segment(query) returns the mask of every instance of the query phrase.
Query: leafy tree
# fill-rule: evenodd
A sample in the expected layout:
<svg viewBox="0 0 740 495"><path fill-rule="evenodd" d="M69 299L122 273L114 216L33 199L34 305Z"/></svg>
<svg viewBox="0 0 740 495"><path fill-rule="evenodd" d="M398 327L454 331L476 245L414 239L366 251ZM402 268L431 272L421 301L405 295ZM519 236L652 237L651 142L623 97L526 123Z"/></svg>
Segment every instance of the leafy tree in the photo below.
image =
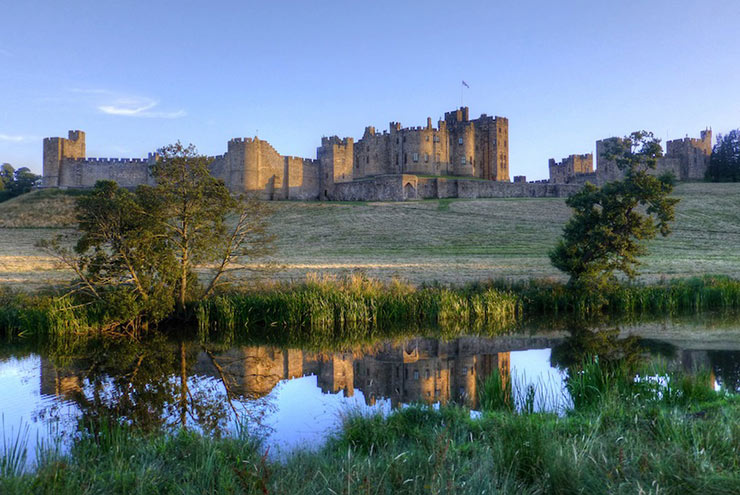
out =
<svg viewBox="0 0 740 495"><path fill-rule="evenodd" d="M645 254L646 248L643 241L654 238L659 231L664 237L670 233L669 222L673 220L675 207L678 200L669 197L673 187L673 177L666 175L656 177L650 174L662 152L659 142L650 132L638 131L622 139L614 140L607 145L606 158L614 161L619 169L625 173L623 179L607 183L600 188L588 183L578 192L568 198L566 204L574 210L573 215L564 228L563 236L549 256L552 264L570 276L570 286L587 291L606 289L614 280L616 272L621 272L630 278L635 276L639 256Z"/></svg>
<svg viewBox="0 0 740 495"><path fill-rule="evenodd" d="M718 135L717 142L713 148L709 166L706 173L706 178L711 181L716 182L736 182L740 181L740 129L730 131L727 135Z"/></svg>
<svg viewBox="0 0 740 495"><path fill-rule="evenodd" d="M268 212L264 203L252 198L237 197L231 194L222 181L215 178L208 172L208 158L198 155L193 145L186 147L179 143L160 149L160 158L150 171L156 182L153 186L141 185L133 193L110 181L100 181L89 194L77 200L79 237L73 251L65 247L64 238L38 243L73 270L78 278L70 292L98 303L104 309L99 319L111 326L137 325L141 322L158 321L170 315L176 307L182 313L189 301L209 296L229 281L232 272L243 268L237 262L266 255L271 251L272 236L267 232ZM195 272L196 267L212 266L203 284Z"/></svg>
<svg viewBox="0 0 740 495"><path fill-rule="evenodd" d="M37 184L41 177L31 172L27 167L23 167L16 170L10 163L4 163L0 168L0 202L28 192Z"/></svg>
<svg viewBox="0 0 740 495"><path fill-rule="evenodd" d="M9 163L3 163L0 167L0 191L7 189L10 184L14 179L14 175L15 171L14 167Z"/></svg>

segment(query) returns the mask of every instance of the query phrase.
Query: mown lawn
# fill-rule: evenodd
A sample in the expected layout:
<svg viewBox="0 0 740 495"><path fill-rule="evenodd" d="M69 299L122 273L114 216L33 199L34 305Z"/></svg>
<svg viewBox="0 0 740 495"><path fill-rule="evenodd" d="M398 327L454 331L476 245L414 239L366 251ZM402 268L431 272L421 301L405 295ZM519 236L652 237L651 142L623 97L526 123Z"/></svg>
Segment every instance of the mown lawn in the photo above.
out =
<svg viewBox="0 0 740 495"><path fill-rule="evenodd" d="M403 203L355 203L275 202L272 228L278 237L275 259L284 269L266 276L282 279L303 279L308 272L340 274L359 270L374 278L385 279L397 277L416 283L435 281L456 283L485 278L561 277L550 265L547 252L555 243L571 213L562 198L518 198L513 199L449 200L427 200ZM642 277L649 281L667 277L718 274L740 277L740 184L689 183L678 185L675 195L680 198L673 235L653 241L642 269ZM62 231L59 227L69 226L73 218L71 197L65 194L42 191L45 195L21 197L0 206L0 281L35 286L64 277L64 273L56 271L50 259L33 247L35 241Z"/></svg>

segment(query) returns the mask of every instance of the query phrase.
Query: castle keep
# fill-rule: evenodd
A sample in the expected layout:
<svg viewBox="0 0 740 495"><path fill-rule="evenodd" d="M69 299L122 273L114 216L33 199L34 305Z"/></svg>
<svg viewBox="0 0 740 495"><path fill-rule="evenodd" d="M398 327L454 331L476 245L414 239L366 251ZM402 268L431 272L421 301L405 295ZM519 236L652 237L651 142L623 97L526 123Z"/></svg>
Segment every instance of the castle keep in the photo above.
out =
<svg viewBox="0 0 740 495"><path fill-rule="evenodd" d="M366 127L362 137L356 141L350 137L323 137L315 159L280 155L267 141L256 138L235 138L228 141L226 154L210 157L210 171L234 192L254 194L267 200L290 200L396 201L425 198L546 197L563 197L571 194L587 181L598 184L618 178L620 173L615 164L603 158L604 145L613 138L596 142L598 161L595 171L592 154L572 155L561 162L549 161L550 181L527 182L525 176L517 176L510 182L508 136L508 118L483 115L471 120L467 106L445 113L434 128L430 117L424 126L403 128L399 122L391 122L388 129L378 133L373 126ZM93 187L98 180L113 180L123 187L132 187L150 182L149 168L158 158L153 152L143 159L87 158L84 131L69 131L68 138L54 137L43 140L43 187L78 188ZM711 152L711 130L701 132L701 138L668 141L666 155L658 161L657 173L671 172L680 180L703 179Z"/></svg>

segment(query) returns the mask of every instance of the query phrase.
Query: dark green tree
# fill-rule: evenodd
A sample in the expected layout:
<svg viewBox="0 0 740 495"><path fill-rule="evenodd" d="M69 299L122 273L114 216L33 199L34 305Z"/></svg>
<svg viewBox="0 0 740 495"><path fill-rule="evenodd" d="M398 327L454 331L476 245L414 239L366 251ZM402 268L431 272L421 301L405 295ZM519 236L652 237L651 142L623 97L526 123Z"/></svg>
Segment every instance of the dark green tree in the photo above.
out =
<svg viewBox="0 0 740 495"><path fill-rule="evenodd" d="M31 191L34 186L38 183L41 178L38 174L34 174L26 167L22 167L16 170L10 163L4 163L0 168L0 202Z"/></svg>
<svg viewBox="0 0 740 495"><path fill-rule="evenodd" d="M13 166L9 163L3 163L0 167L0 190L6 190L13 181L14 179L15 170Z"/></svg>
<svg viewBox="0 0 740 495"><path fill-rule="evenodd" d="M728 134L717 136L717 142L713 148L709 166L706 173L707 180L715 182L736 182L740 181L740 129L730 131Z"/></svg>
<svg viewBox="0 0 740 495"><path fill-rule="evenodd" d="M229 281L232 271L244 269L238 262L270 254L273 239L267 230L269 212L264 203L255 199L232 195L223 182L209 174L207 157L198 155L193 145L186 147L179 143L160 149L159 159L150 170L155 186L143 185L131 192L110 181L99 181L92 191L77 200L79 237L73 251L67 248L63 238L38 243L75 272L77 279L71 293L98 303L104 313L100 319L110 326L131 325L160 320L171 314L176 307L182 313L189 301L209 296Z"/></svg>
<svg viewBox="0 0 740 495"><path fill-rule="evenodd" d="M587 291L601 291L615 281L616 273L620 272L632 279L636 274L636 267L639 263L638 257L646 253L645 241L653 238L659 233L664 236L670 233L669 221L673 221L675 206L679 200L669 197L673 187L673 177L666 175L658 177L650 174L662 152L659 142L650 132L638 131L622 139L608 142L605 159L613 160L624 175L623 179L610 182L600 187L588 183L578 192L568 198L565 203L574 210L573 215L564 228L563 236L550 254L552 264L570 276L569 284L573 287Z"/></svg>

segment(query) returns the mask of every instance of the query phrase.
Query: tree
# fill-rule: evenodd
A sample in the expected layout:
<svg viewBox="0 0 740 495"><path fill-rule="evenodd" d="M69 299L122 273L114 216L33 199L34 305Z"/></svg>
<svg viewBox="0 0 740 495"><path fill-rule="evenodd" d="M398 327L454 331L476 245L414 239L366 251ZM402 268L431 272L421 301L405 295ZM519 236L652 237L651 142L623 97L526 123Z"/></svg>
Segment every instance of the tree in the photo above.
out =
<svg viewBox="0 0 740 495"><path fill-rule="evenodd" d="M566 202L575 212L564 228L563 236L549 256L552 264L570 276L569 284L573 287L590 291L606 289L614 280L616 272L621 272L631 279L635 276L639 256L646 253L644 241L655 237L659 231L664 237L670 233L669 221L673 221L675 206L679 200L669 197L673 187L673 177L668 175L657 177L650 174L662 152L659 142L650 132L638 131L622 139L612 141L608 145L605 158L614 161L619 169L624 172L624 178L598 187L588 183L578 192L569 197Z"/></svg>
<svg viewBox="0 0 740 495"><path fill-rule="evenodd" d="M37 184L41 177L33 173L26 167L22 167L16 170L10 163L4 163L0 168L0 202L28 192Z"/></svg>
<svg viewBox="0 0 740 495"><path fill-rule="evenodd" d="M10 184L14 179L15 168L9 163L3 163L0 167L0 190L6 190Z"/></svg>
<svg viewBox="0 0 740 495"><path fill-rule="evenodd" d="M92 191L78 200L77 205L80 236L73 251L65 248L63 239L39 243L75 272L77 280L71 292L101 303L108 309L104 319L111 325L135 324L139 321L158 321L171 314L175 307L182 313L189 301L211 295L230 280L231 273L244 268L238 261L264 256L270 252L273 238L267 231L268 212L264 203L255 199L232 195L221 180L215 178L208 172L208 159L198 154L194 147L177 143L160 149L159 159L150 170L155 186L143 185L131 192L110 181L99 181ZM206 266L212 266L202 284L195 270Z"/></svg>
<svg viewBox="0 0 740 495"><path fill-rule="evenodd" d="M740 129L730 131L727 135L717 135L717 142L713 148L709 166L706 173L706 179L715 182L736 182L740 181Z"/></svg>

